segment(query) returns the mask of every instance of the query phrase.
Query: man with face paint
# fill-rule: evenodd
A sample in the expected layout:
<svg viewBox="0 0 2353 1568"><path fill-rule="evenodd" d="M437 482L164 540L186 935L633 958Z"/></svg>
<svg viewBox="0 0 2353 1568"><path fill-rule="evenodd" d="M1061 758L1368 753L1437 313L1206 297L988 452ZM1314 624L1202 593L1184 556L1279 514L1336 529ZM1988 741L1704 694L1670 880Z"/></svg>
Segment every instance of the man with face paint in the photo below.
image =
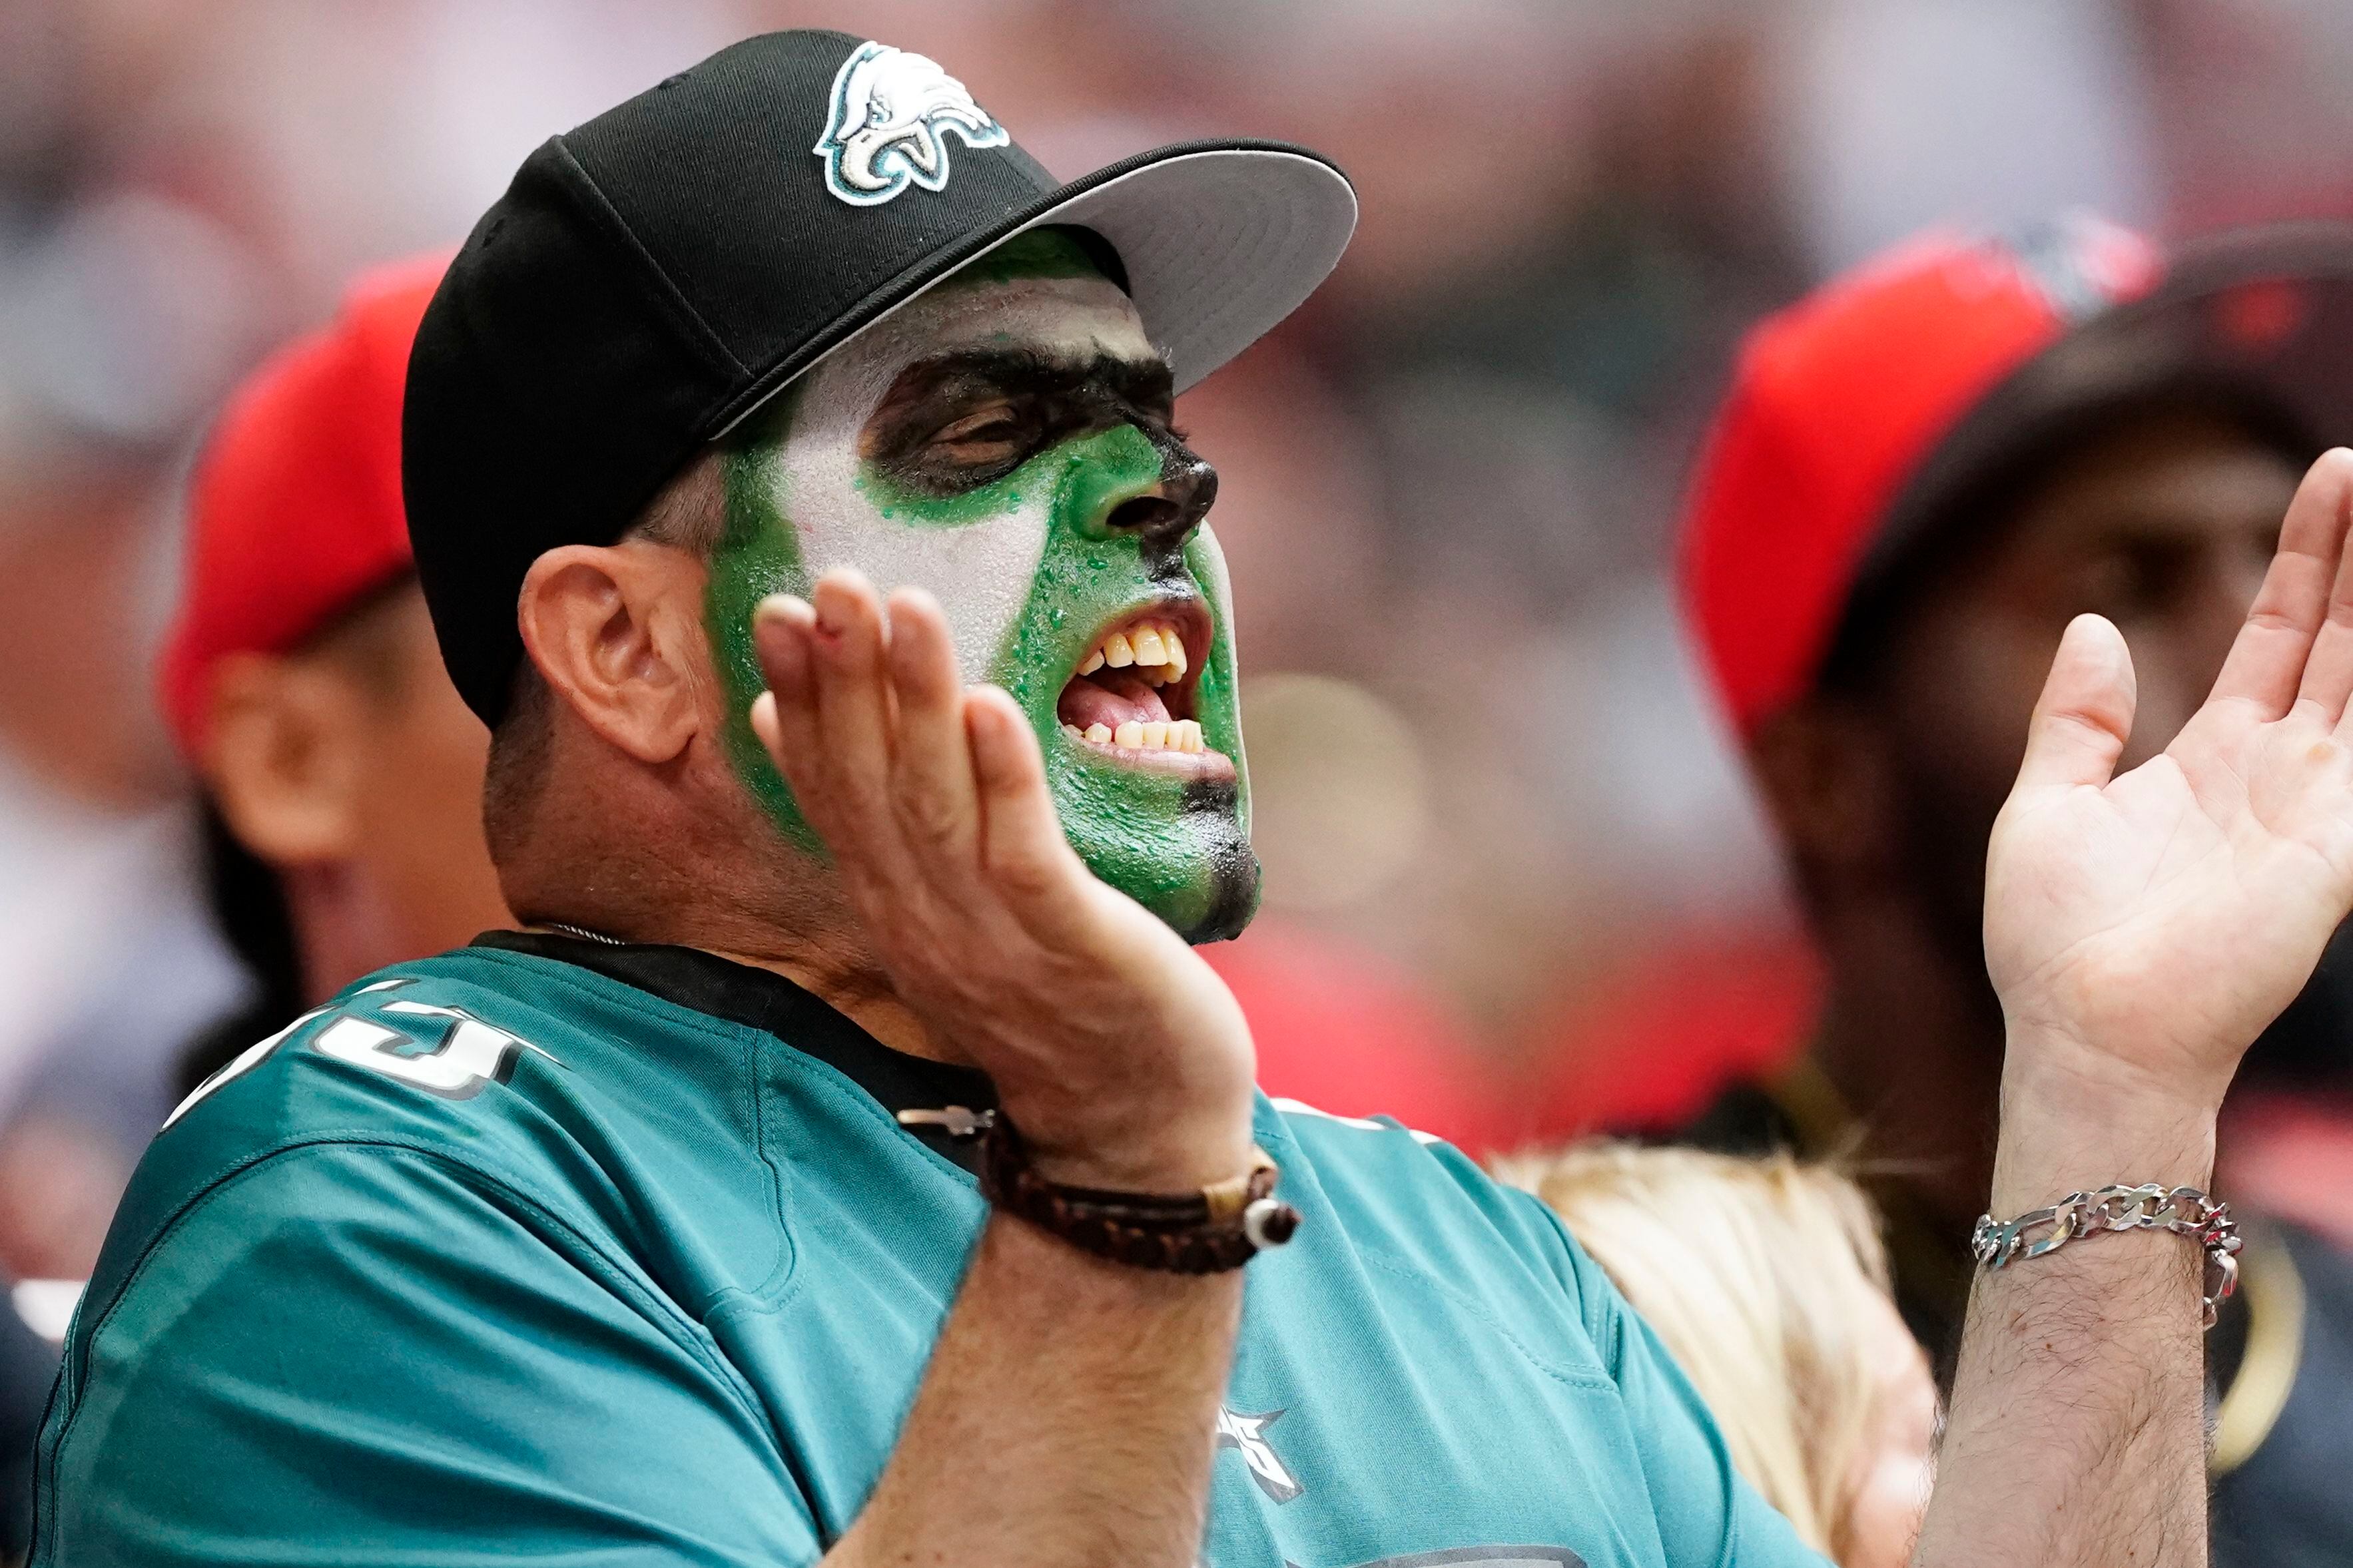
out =
<svg viewBox="0 0 2353 1568"><path fill-rule="evenodd" d="M1337 258L1354 198L1328 163L1271 143L1188 143L1056 187L937 64L836 34L754 38L542 146L466 245L428 311L409 369L404 473L417 559L452 680L493 730L485 829L521 931L378 973L237 1059L149 1150L82 1304L42 1444L37 1563L1131 1563L1163 1568L1819 1563L1733 1471L1709 1417L1654 1338L1551 1216L1431 1139L1255 1098L1250 1039L1230 997L1182 939L1232 930L1250 908L1246 799L1206 470L1169 426L1170 399L1293 309ZM1985 1274L1919 1562L2190 1563L2202 1551L2198 1323L2229 1273L2230 1231L2199 1199L2221 1083L2353 900L2353 613L2328 617L2353 502L2353 453L2316 468L2217 699L2162 762L2110 781L2133 702L2114 629L2087 618L2063 645L1993 855L1988 960L2013 1016L2011 1104L1990 1199L2005 1221L2105 1183L2150 1182L2188 1232L2091 1236Z"/></svg>
<svg viewBox="0 0 2353 1568"><path fill-rule="evenodd" d="M726 497L726 531L713 555L709 618L733 711L745 716L763 684L752 637L753 611L771 593L806 594L823 571L844 564L932 594L943 606L965 679L1000 684L1045 738L1048 773L1067 834L1091 868L1194 942L1230 938L1248 921L1257 899L1223 563L1205 520L1218 476L1173 429L1174 383L1125 297L1112 286L1085 231L1052 228L1027 232L819 364L715 458ZM732 735L735 762L785 834L808 849L818 843L745 720Z"/></svg>

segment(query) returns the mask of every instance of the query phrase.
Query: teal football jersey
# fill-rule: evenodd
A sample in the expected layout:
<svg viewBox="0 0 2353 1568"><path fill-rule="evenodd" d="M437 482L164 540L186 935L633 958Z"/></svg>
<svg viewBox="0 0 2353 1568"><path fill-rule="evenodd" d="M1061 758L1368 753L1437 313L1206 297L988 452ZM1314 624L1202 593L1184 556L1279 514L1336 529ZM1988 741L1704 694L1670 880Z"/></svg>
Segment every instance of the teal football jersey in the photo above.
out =
<svg viewBox="0 0 2353 1568"><path fill-rule="evenodd" d="M245 1053L174 1115L136 1173L74 1324L37 1459L36 1564L809 1564L849 1526L886 1463L985 1215L963 1145L896 1121L897 1110L990 1101L983 1076L892 1052L807 993L774 975L692 951L498 933L463 950L385 972ZM1820 1562L1736 1474L1709 1416L1653 1336L1542 1205L1492 1183L1461 1153L1389 1121L1342 1119L1262 1100L1256 1130L1305 1220L1296 1242L1250 1263L1201 1558L1213 1567L1771 1568Z"/></svg>

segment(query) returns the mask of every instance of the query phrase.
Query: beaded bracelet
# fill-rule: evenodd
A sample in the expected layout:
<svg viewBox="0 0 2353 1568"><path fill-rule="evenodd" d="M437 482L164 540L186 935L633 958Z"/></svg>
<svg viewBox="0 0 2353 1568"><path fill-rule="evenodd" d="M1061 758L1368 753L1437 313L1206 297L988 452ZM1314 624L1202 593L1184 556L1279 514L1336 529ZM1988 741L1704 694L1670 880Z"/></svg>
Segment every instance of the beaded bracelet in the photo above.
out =
<svg viewBox="0 0 2353 1568"><path fill-rule="evenodd" d="M1261 1251L1288 1244L1302 1222L1299 1211L1273 1197L1280 1169L1263 1150L1253 1147L1253 1166L1242 1174L1184 1194L1141 1194L1064 1185L1049 1181L1035 1172L1020 1133L1002 1112L955 1107L899 1112L901 1123L943 1126L952 1136L981 1138L980 1184L990 1203L1088 1252L1136 1268L1185 1274L1208 1274L1240 1268Z"/></svg>

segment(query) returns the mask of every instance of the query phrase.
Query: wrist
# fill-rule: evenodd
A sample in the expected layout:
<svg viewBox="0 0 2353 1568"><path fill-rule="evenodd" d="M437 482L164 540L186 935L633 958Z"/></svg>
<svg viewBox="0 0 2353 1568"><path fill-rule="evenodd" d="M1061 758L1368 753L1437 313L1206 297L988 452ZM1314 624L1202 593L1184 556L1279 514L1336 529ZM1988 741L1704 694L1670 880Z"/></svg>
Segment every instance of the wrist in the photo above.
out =
<svg viewBox="0 0 2353 1568"><path fill-rule="evenodd" d="M1008 1099L1004 1110L1019 1130L1032 1165L1041 1176L1058 1184L1138 1193L1180 1193L1227 1180L1250 1168L1252 1156L1251 1101L1248 1094L1207 1101L1098 1100L1080 1107L1059 1098Z"/></svg>
<svg viewBox="0 0 2353 1568"><path fill-rule="evenodd" d="M2162 1075L2085 1046L2073 1036L2012 1028L2009 1035L2001 1088L2001 1120L1989 1210L1998 1218L2052 1203L2069 1193L2119 1183L2204 1186L2211 1181L2220 1089Z"/></svg>

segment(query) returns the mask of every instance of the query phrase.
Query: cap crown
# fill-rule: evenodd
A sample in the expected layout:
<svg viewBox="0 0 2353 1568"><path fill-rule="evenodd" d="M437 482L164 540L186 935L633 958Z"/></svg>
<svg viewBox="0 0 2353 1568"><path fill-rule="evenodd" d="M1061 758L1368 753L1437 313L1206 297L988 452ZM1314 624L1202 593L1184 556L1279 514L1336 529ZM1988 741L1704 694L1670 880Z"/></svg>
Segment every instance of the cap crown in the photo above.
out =
<svg viewBox="0 0 2353 1568"><path fill-rule="evenodd" d="M240 384L209 434L189 487L185 565L180 603L162 650L158 670L159 703L183 754L193 759L203 752L212 671L227 653L290 651L322 631L359 599L410 568L410 546L403 513L400 472L401 411L406 367L417 324L448 261L444 252L381 268L355 281L331 325L280 350Z"/></svg>
<svg viewBox="0 0 2353 1568"><path fill-rule="evenodd" d="M475 711L495 723L522 654L514 598L532 560L558 543L612 542L687 458L868 321L940 275L941 248L970 237L973 251L1056 185L936 64L835 32L796 31L748 38L540 146L469 237L420 329L411 367L404 465L418 566L452 678Z"/></svg>

